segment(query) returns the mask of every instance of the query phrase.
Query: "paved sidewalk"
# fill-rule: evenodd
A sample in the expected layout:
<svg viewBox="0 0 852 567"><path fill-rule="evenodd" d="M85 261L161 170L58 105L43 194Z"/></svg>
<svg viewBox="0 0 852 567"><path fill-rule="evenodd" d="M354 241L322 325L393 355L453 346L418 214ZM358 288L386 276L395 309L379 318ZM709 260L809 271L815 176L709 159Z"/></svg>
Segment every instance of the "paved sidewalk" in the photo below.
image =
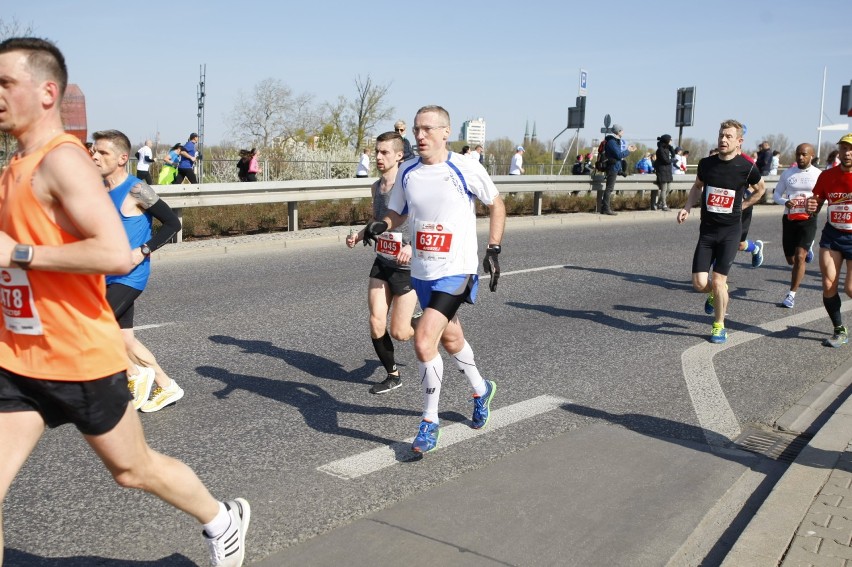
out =
<svg viewBox="0 0 852 567"><path fill-rule="evenodd" d="M852 376L852 368L847 366L834 373L835 378L801 415L818 413L824 404L845 399L819 429L773 489L725 559L722 567L806 567L839 567L852 566L852 398L847 398Z"/></svg>

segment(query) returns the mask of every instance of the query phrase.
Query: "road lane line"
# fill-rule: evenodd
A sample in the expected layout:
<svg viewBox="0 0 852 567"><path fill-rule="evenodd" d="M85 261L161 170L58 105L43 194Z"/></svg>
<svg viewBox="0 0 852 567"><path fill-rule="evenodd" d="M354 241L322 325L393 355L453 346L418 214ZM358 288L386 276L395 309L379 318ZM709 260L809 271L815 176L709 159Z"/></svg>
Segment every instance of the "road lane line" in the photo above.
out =
<svg viewBox="0 0 852 567"><path fill-rule="evenodd" d="M692 403L708 444L714 447L722 447L738 436L741 432L740 425L722 389L713 365L713 356L729 348L742 345L755 339L793 327L799 326L827 316L824 308L817 308L729 334L727 342L722 345L703 343L686 349L682 355L682 368L684 377ZM842 306L841 311L852 311L852 302L847 302Z"/></svg>
<svg viewBox="0 0 852 567"><path fill-rule="evenodd" d="M173 325L178 324L175 322L170 322L166 323L156 324L142 325L133 327L134 331L151 329L161 327Z"/></svg>
<svg viewBox="0 0 852 567"><path fill-rule="evenodd" d="M456 423L441 428L441 434L438 450L532 417L554 410L570 401L556 396L543 395L494 410L493 409L486 429L471 429L468 423ZM414 437L388 446L383 446L320 466L317 470L345 480L352 480L397 464L414 456L411 452L410 447Z"/></svg>

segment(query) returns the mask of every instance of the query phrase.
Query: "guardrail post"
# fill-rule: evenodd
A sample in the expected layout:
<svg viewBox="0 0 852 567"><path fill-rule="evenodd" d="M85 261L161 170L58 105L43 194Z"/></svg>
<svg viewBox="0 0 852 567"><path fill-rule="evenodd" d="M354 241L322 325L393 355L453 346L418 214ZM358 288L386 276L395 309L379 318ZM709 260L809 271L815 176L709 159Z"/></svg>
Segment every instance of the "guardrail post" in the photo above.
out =
<svg viewBox="0 0 852 567"><path fill-rule="evenodd" d="M183 240L183 219L182 208L175 208L173 210L180 222L181 227L172 239L177 243L181 243Z"/></svg>
<svg viewBox="0 0 852 567"><path fill-rule="evenodd" d="M543 192L539 191L535 191L533 198L533 215L537 216L541 216L542 214Z"/></svg>
<svg viewBox="0 0 852 567"><path fill-rule="evenodd" d="M288 231L298 231L298 202L288 202Z"/></svg>

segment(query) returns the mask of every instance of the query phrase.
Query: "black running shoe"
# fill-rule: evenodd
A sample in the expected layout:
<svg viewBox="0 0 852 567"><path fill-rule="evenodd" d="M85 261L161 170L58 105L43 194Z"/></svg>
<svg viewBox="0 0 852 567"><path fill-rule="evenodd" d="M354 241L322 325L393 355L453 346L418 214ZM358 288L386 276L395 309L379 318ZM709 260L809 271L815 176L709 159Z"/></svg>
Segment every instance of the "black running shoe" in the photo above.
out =
<svg viewBox="0 0 852 567"><path fill-rule="evenodd" d="M373 394L382 394L387 393L401 386L401 376L388 375L385 380L372 386L369 391Z"/></svg>

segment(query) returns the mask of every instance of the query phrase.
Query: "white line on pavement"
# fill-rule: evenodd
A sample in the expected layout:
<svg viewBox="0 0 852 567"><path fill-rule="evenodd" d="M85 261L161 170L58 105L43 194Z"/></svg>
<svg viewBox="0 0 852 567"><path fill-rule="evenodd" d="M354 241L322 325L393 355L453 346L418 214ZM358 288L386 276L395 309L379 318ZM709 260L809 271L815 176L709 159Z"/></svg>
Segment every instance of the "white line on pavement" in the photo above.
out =
<svg viewBox="0 0 852 567"><path fill-rule="evenodd" d="M740 331L730 333L727 342L723 345L704 343L691 347L682 353L682 366L684 378L700 425L704 430L707 443L714 447L721 447L739 435L741 431L739 423L721 387L713 365L713 356L726 349L741 345L770 333L778 332L790 327L802 325L827 316L824 309L813 309ZM849 311L852 307L852 302L843 304L842 311Z"/></svg>
<svg viewBox="0 0 852 567"><path fill-rule="evenodd" d="M570 401L563 398L547 395L543 395L494 410L493 409L486 428L477 430L472 428L466 423L455 423L446 427L442 427L438 450L457 443L553 410ZM404 456L413 456L410 450L410 446L414 439L413 437L400 442L378 448L320 466L317 470L345 480L351 480L380 470L399 463Z"/></svg>
<svg viewBox="0 0 852 567"><path fill-rule="evenodd" d="M508 275L536 272L540 271L558 269L564 269L572 267L571 265L551 265L553 266L548 266L519 270L503 272L499 273L501 277ZM490 274L484 274L480 276L480 279L490 279Z"/></svg>
<svg viewBox="0 0 852 567"><path fill-rule="evenodd" d="M142 325L133 327L133 330L136 331L150 329L167 326L174 325L177 323L175 322L169 322L167 323L156 324Z"/></svg>

